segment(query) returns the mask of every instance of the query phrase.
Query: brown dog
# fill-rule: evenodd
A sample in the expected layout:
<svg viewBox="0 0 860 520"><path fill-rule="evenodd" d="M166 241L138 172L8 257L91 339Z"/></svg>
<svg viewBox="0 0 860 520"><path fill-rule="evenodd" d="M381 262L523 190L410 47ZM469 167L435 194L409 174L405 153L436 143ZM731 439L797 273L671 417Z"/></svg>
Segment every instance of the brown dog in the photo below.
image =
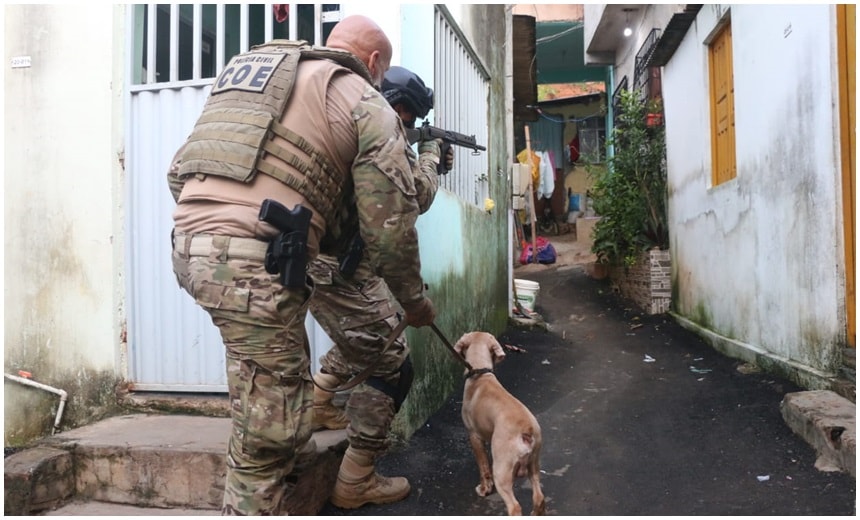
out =
<svg viewBox="0 0 860 520"><path fill-rule="evenodd" d="M469 440L477 462L481 479L476 491L479 496L488 496L496 488L506 504L508 516L521 515L522 509L513 492L514 478L528 476L531 482L533 504L532 515L545 515L545 501L539 481L539 458L542 441L540 426L532 413L517 399L504 389L492 372L494 364L504 359L505 354L501 346L493 335L483 332L471 332L462 336L453 347L471 365L472 370L467 369L462 408L462 417L469 435ZM490 465L484 442L491 445L492 471Z"/></svg>

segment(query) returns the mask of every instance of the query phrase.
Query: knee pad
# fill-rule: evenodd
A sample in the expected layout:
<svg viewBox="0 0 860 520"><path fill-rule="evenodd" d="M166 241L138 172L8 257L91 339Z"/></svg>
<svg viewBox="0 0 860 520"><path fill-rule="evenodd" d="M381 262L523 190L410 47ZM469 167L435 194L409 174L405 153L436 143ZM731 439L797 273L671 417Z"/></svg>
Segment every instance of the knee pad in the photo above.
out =
<svg viewBox="0 0 860 520"><path fill-rule="evenodd" d="M398 371L399 376L396 385L376 376L371 376L365 381L368 385L392 398L394 402L395 413L397 413L408 394L414 379L414 371L412 365L410 356L407 356Z"/></svg>

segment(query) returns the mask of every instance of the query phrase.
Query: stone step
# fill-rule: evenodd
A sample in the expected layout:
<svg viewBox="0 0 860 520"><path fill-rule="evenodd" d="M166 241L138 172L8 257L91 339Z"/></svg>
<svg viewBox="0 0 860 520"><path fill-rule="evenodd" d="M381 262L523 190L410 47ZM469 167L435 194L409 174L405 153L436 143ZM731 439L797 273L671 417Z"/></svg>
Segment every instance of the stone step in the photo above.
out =
<svg viewBox="0 0 860 520"><path fill-rule="evenodd" d="M830 390L813 390L789 393L785 395L780 407L783 418L792 431L803 439L816 450L818 457L814 466L821 471L840 471L848 473L856 478L856 404Z"/></svg>
<svg viewBox="0 0 860 520"><path fill-rule="evenodd" d="M44 439L39 446L15 453L5 459L5 515L30 515L72 501L94 501L140 507L219 510L222 502L230 419L198 416L147 414L135 414L115 417ZM345 430L316 432L313 437L317 447L316 458L308 470L309 478L300 479L295 504L288 506L293 514L316 515L325 504L333 487L340 462L347 445Z"/></svg>

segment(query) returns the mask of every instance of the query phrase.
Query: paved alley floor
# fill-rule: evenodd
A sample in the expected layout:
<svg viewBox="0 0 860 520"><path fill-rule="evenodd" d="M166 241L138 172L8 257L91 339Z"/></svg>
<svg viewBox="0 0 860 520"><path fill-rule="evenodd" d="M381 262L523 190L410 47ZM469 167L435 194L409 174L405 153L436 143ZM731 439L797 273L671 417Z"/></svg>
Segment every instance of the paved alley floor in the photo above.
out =
<svg viewBox="0 0 860 520"><path fill-rule="evenodd" d="M607 283L589 278L581 265L529 266L516 277L540 282L536 309L548 324L548 330L510 327L499 338L502 344L517 347L526 352L511 351L496 370L500 382L534 412L543 429L542 484L550 515L856 515L856 480L849 475L815 470L816 452L784 423L779 407L784 394L802 389L717 353L691 332L681 327L668 316L646 316L630 308L613 295ZM342 510L327 504L321 515L503 515L505 510L498 493L485 498L475 495L478 473L460 415L461 395L455 393L404 446L398 446L378 462L380 474L406 476L412 484L411 495L399 503ZM531 511L531 494L522 480L515 489L525 515Z"/></svg>

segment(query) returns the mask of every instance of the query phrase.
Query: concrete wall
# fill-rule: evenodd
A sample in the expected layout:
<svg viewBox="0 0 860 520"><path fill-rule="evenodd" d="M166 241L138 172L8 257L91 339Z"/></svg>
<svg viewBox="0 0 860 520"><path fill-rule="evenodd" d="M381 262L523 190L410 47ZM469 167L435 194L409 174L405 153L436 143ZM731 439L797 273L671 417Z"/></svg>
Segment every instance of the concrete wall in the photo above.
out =
<svg viewBox="0 0 860 520"><path fill-rule="evenodd" d="M20 369L32 373L32 380L67 391L70 397L62 419L64 427L92 420L114 406L113 388L120 372L123 316L122 284L122 109L121 76L125 45L121 30L123 8L94 4L56 5L4 5L4 69L5 109L4 204L5 292L4 371L16 375ZM4 385L5 444L12 445L49 432L58 408L57 395L7 380ZM29 67L9 68L12 57L30 57Z"/></svg>
<svg viewBox="0 0 860 520"><path fill-rule="evenodd" d="M538 22L557 21L582 20L583 16L583 4L514 4L511 12L515 15L522 15L533 16Z"/></svg>
<svg viewBox="0 0 860 520"><path fill-rule="evenodd" d="M737 179L712 187L707 43L729 6L705 5L663 73L670 201L669 208L675 311L692 326L700 329L718 348L735 356L773 365L807 387L820 387L839 366L841 346L845 343L844 275L838 145L836 54L834 48L835 20L833 5L732 5L730 14L732 27L736 137Z"/></svg>
<svg viewBox="0 0 860 520"><path fill-rule="evenodd" d="M592 64L607 63L605 55L595 56L591 56L588 50L591 43L594 40L598 30L599 24L607 8L608 4L587 3L583 5L583 12L584 32L583 34L585 51L584 62L587 65ZM607 62L612 64L612 59Z"/></svg>
<svg viewBox="0 0 860 520"><path fill-rule="evenodd" d="M625 75L628 79L628 88L632 89L634 85L636 56L646 39L653 29L661 29L661 34L671 16L679 10L679 4L642 4L628 7L636 10L629 12L629 24L633 31L630 37L619 36L619 45L616 51L614 76L616 82L620 82ZM620 25L622 29L627 22L624 13L618 15L621 21ZM610 98L613 92L608 92Z"/></svg>
<svg viewBox="0 0 860 520"><path fill-rule="evenodd" d="M583 34L585 51L584 61L586 65L615 65L616 83L626 74L632 87L634 75L635 57L647 35L655 28L662 30L672 15L684 8L685 4L584 4L583 14L584 30ZM629 37L623 36L623 30L628 25L633 31ZM630 9L629 13L623 10Z"/></svg>

